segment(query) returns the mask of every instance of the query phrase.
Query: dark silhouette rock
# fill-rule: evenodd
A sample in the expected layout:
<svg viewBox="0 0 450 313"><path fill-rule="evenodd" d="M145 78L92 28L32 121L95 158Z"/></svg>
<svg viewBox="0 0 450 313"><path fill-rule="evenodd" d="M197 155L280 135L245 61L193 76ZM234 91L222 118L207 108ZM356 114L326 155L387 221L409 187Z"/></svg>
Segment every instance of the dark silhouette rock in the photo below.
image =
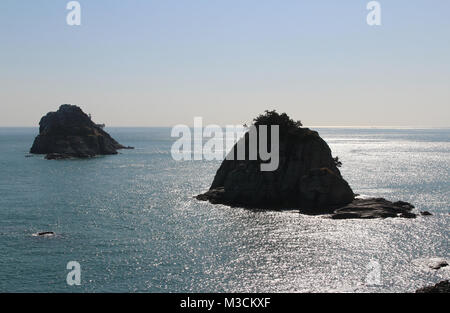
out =
<svg viewBox="0 0 450 313"><path fill-rule="evenodd" d="M55 233L51 231L48 231L44 232L39 232L38 234L39 236L50 235L54 235Z"/></svg>
<svg viewBox="0 0 450 313"><path fill-rule="evenodd" d="M40 232L32 234L32 236L37 237L48 237L55 236L55 233L52 231L43 231L45 232Z"/></svg>
<svg viewBox="0 0 450 313"><path fill-rule="evenodd" d="M79 107L74 105L65 104L60 106L59 110L55 112L51 112L44 116L40 121L39 135L35 139L29 153L38 154L47 154L46 159L50 160L72 158L70 157L81 158L92 157L98 155L108 155L117 154L117 150L122 149L132 149L132 147L126 147L120 144L116 141L107 133L103 130L101 125L95 124L88 115L83 112Z"/></svg>
<svg viewBox="0 0 450 313"><path fill-rule="evenodd" d="M433 286L430 286L426 287L416 290L416 293L450 293L450 284L449 280L446 280L442 281Z"/></svg>
<svg viewBox="0 0 450 313"><path fill-rule="evenodd" d="M316 131L301 127L302 123L291 120L285 113L279 114L274 111L267 111L253 120L257 135L259 141L260 125L279 125L279 167L273 171L262 171L260 166L263 162L259 158L255 160L249 158L249 132L235 145L232 151L234 159L225 159L218 170L210 188L206 193L196 196L197 200L207 201L216 204L262 209L298 208L303 214L331 214L332 219L401 217L406 218L415 218L416 214L410 211L415 207L409 203L401 201L391 202L383 198L361 199L355 199L355 195L349 185L343 178L338 168L343 165L338 157L333 158L329 147ZM245 160L237 160L237 146L245 147Z"/></svg>
<svg viewBox="0 0 450 313"><path fill-rule="evenodd" d="M430 216L433 214L427 211L422 211L419 213L423 216Z"/></svg>
<svg viewBox="0 0 450 313"><path fill-rule="evenodd" d="M242 138L245 142L245 160L237 160L236 148L243 142L238 142L234 147L234 160L224 160L217 172L209 191L196 197L196 199L234 206L240 206L258 208L281 208L327 209L340 207L353 201L354 193L348 184L342 177L337 165L341 164L336 162L327 143L320 137L318 133L307 128L301 128L301 123L292 121L284 113L280 115L274 111L266 111L266 115L259 116L254 123L259 138L261 125L279 125L279 164L277 169L273 171L262 171L260 166L264 162L259 158L255 160L249 160L249 132Z"/></svg>
<svg viewBox="0 0 450 313"><path fill-rule="evenodd" d="M382 198L371 198L369 199L356 199L351 203L334 211L331 218L336 219L349 219L360 218L364 219L379 218L398 217L409 218L415 218L416 214L410 212L415 206L403 201L391 202Z"/></svg>

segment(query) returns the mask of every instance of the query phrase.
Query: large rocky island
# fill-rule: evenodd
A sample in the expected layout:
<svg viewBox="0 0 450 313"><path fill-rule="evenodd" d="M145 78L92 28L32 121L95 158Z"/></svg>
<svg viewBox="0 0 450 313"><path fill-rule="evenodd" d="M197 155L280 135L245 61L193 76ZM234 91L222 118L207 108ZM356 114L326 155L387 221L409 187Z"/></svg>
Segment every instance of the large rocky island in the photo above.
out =
<svg viewBox="0 0 450 313"><path fill-rule="evenodd" d="M261 171L260 166L263 161L259 159L253 160L248 159L249 139L249 132L243 137L246 153L245 160L225 159L218 170L210 188L206 193L198 195L197 199L217 204L265 209L280 208L295 208L309 214L319 214L330 213L334 219L358 218L397 217L413 218L417 216L410 211L415 207L410 204L402 201L392 202L381 198L365 199L356 199L354 192L342 176L338 168L341 164L338 158L334 158L328 145L317 132L307 128L303 128L301 122L290 119L285 113L280 114L275 111L268 111L254 119L254 124L259 139L260 125L279 125L279 167L273 171ZM237 142L232 151L236 154Z"/></svg>
<svg viewBox="0 0 450 313"><path fill-rule="evenodd" d="M102 129L102 125L95 124L88 115L83 112L78 106L68 104L64 104L55 112L51 112L42 117L39 124L39 134L35 139L30 151L33 154L46 154L46 159L85 158L92 157L98 155L108 155L117 154L119 149L132 149L132 147L127 147L120 144Z"/></svg>

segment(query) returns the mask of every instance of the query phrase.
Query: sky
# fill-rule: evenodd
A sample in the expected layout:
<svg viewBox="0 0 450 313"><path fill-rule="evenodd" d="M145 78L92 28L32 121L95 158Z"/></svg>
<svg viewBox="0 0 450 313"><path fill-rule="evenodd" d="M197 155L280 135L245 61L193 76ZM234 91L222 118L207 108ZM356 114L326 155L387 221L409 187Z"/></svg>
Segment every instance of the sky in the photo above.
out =
<svg viewBox="0 0 450 313"><path fill-rule="evenodd" d="M266 109L275 109L303 122L304 126L383 126L450 127L450 0L381 0L381 26L369 26L366 21L368 1L302 0L81 0L81 26L69 26L66 22L68 0L0 0L0 126L37 126L41 117L64 103L77 104L97 122L113 126L173 126L177 124L192 125L195 116L203 117L203 123L223 125L247 123Z"/></svg>

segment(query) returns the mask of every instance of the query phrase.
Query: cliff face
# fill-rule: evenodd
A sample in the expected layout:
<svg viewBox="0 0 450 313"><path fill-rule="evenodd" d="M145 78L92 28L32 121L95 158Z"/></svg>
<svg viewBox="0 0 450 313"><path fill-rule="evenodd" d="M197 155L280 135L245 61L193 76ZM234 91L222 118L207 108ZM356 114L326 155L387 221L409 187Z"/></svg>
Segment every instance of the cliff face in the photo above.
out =
<svg viewBox="0 0 450 313"><path fill-rule="evenodd" d="M64 104L55 112L51 112L44 116L40 121L39 135L35 139L29 153L38 154L47 154L47 159L60 158L77 157L79 158L92 157L96 155L104 155L117 154L118 149L130 148L121 145L100 127L93 122L79 107L74 105Z"/></svg>
<svg viewBox="0 0 450 313"><path fill-rule="evenodd" d="M293 127L287 130L281 130L279 139L279 167L274 171L260 171L261 160L224 160L217 172L209 191L196 197L200 200L207 200L213 203L219 203L231 205L264 208L280 207L301 208L319 208L323 209L340 207L353 201L354 193L337 168L329 147L325 141L320 137L318 133L307 128ZM248 134L242 140L246 140L246 151L248 151Z"/></svg>

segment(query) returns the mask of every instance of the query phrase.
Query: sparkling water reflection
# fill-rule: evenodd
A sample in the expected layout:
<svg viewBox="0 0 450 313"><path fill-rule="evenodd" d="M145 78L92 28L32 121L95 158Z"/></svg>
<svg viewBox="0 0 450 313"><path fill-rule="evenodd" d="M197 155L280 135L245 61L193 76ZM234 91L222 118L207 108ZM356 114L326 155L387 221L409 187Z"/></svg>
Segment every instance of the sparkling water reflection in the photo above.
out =
<svg viewBox="0 0 450 313"><path fill-rule="evenodd" d="M358 220L332 220L322 216L306 216L294 211L274 211L260 212L199 202L191 197L208 189L220 161L196 161L174 162L170 154L170 128L136 129L117 128L107 130L123 144L136 146L136 150L127 150L116 156L99 157L89 160L48 161L39 156L25 158L37 129L0 129L0 246L0 291L85 291L108 292L129 291L152 292L264 292L354 292L412 291L417 288L449 277L449 268L433 271L421 260L433 257L449 258L448 244L450 184L450 129L317 129L343 163L342 172L355 191L365 196L380 196L395 200L400 199L414 203L419 209L432 212L433 216L414 219ZM73 260L80 262L82 271L81 286L67 286L66 281L66 263ZM367 286L368 265L373 259L381 265L381 285ZM54 231L57 235L43 238L33 236L37 231Z"/></svg>

